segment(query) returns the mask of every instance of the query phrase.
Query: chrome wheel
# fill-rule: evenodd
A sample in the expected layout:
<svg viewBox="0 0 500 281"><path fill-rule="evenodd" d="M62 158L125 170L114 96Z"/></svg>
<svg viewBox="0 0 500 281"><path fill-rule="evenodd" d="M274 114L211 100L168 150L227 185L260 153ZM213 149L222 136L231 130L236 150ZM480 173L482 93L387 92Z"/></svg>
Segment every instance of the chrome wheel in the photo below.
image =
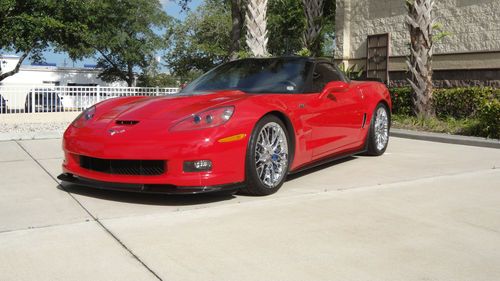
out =
<svg viewBox="0 0 500 281"><path fill-rule="evenodd" d="M387 144L388 140L388 117L386 109L383 107L379 107L376 112L375 119L375 129L374 127L375 140L376 148L379 150L383 150Z"/></svg>
<svg viewBox="0 0 500 281"><path fill-rule="evenodd" d="M255 148L255 166L258 178L265 187L272 188L280 184L286 174L288 166L288 146L286 133L278 123L274 122L269 122L259 132Z"/></svg>

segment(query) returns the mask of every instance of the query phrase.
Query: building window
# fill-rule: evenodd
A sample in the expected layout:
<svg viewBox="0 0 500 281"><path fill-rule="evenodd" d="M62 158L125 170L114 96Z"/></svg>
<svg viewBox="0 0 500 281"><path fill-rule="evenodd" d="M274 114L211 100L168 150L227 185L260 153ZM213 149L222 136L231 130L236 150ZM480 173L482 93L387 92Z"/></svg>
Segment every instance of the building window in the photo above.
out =
<svg viewBox="0 0 500 281"><path fill-rule="evenodd" d="M387 82L389 81L388 72L389 44L390 40L389 33L384 33L386 34L369 35L367 39L367 53L366 72L367 78L372 78Z"/></svg>
<svg viewBox="0 0 500 281"><path fill-rule="evenodd" d="M60 81L43 81L42 83L45 85L58 86L60 86Z"/></svg>

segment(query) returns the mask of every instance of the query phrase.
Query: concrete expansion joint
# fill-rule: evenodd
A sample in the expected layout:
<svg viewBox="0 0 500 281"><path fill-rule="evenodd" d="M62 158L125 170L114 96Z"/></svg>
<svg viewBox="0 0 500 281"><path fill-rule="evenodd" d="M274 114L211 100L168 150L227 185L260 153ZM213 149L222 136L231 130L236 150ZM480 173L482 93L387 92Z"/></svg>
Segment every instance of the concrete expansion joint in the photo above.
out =
<svg viewBox="0 0 500 281"><path fill-rule="evenodd" d="M89 221L91 220L87 219L83 221L78 221L70 223L56 224L43 225L35 226L29 226L25 228L20 228L5 230L0 230L0 234L6 233L10 233L14 232L23 231L33 230L44 229L48 228L66 226L75 225L85 223L91 222Z"/></svg>
<svg viewBox="0 0 500 281"><path fill-rule="evenodd" d="M454 173L448 173L444 174L427 176L416 178L397 181L388 183L380 184L380 183L373 185L367 185L355 187L340 188L333 191L342 191L346 192L353 191L358 191L367 189L384 188L388 188L400 184L414 183L431 180L432 179L442 179L470 175L486 173L491 173L493 169L487 169L473 170L469 171ZM498 171L493 171L496 172ZM315 193L318 194L320 193Z"/></svg>
<svg viewBox="0 0 500 281"><path fill-rule="evenodd" d="M66 190L61 186L59 181L36 159L34 158L22 144L17 141L15 141L18 146L39 166L42 170L60 186L62 190L66 192L90 217L123 248L138 262L148 271L155 277L159 280L164 280L147 265L130 249L111 231L95 216L91 212L72 194Z"/></svg>

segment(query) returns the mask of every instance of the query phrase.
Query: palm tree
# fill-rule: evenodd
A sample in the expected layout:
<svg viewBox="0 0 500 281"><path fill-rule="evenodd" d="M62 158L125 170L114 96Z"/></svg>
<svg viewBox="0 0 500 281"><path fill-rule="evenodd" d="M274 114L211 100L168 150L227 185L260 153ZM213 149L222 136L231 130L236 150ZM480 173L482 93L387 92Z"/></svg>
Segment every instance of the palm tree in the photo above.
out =
<svg viewBox="0 0 500 281"><path fill-rule="evenodd" d="M246 17L246 28L247 26L246 42L254 56L259 57L263 57L268 55L267 48L268 37L267 36L267 6L268 0L249 0L248 3Z"/></svg>
<svg viewBox="0 0 500 281"><path fill-rule="evenodd" d="M242 31L244 20L244 0L230 0L231 12L231 19L232 23L231 32L231 43L229 52L231 61L238 58L238 53L241 47L240 42Z"/></svg>
<svg viewBox="0 0 500 281"><path fill-rule="evenodd" d="M310 51L312 55L318 55L320 47L320 35L322 27L322 23L323 11L324 4L323 0L302 0L304 7L304 11L306 19L306 28L304 32L303 39L305 47Z"/></svg>
<svg viewBox="0 0 500 281"><path fill-rule="evenodd" d="M410 34L410 48L411 52L407 64L411 74L411 79L408 80L414 92L413 97L415 115L426 117L430 117L434 115L434 110L432 104L432 92L433 88L432 77L433 70L432 69L433 43L433 28L435 24L435 20L432 14L432 10L434 5L434 0L407 0L408 15L406 19Z"/></svg>

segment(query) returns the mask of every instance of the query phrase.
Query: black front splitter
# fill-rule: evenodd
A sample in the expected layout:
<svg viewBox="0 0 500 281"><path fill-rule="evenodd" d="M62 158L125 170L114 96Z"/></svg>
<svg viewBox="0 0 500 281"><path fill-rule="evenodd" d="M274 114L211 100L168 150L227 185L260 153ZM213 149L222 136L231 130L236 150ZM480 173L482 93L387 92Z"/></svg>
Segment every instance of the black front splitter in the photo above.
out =
<svg viewBox="0 0 500 281"><path fill-rule="evenodd" d="M62 173L57 178L62 181L61 186L76 185L94 188L98 189L133 192L156 194L196 194L218 192L227 192L236 191L244 186L243 183L239 183L211 186L203 186L187 187L164 184L131 184L107 182L99 181L77 176L69 173Z"/></svg>

